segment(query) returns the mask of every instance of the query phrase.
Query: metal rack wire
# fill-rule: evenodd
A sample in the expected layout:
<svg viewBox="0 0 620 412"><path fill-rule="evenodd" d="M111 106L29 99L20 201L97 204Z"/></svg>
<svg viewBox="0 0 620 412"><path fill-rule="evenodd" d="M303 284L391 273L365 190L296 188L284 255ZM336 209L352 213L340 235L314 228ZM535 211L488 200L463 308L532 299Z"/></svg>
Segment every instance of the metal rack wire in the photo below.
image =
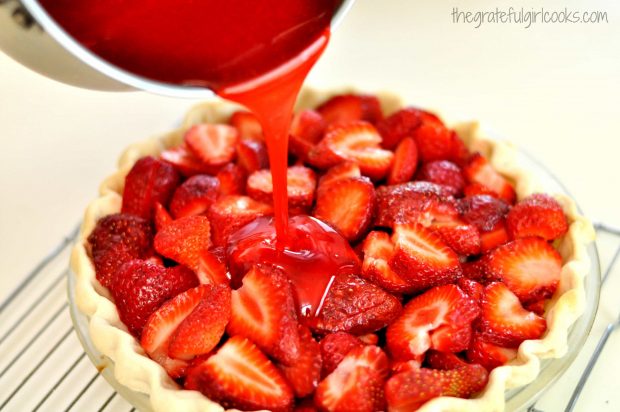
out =
<svg viewBox="0 0 620 412"><path fill-rule="evenodd" d="M38 264L0 306L0 402L0 411L125 411L134 412L135 408L122 398L93 367L76 337L70 318L66 296L66 284L70 247L78 233L77 228L58 244L56 248ZM620 328L620 313L617 319L607 325L578 380L574 385L574 391L564 411L572 412L578 404L579 399L611 335ZM614 244L615 249L602 277L602 288L613 272L620 257L620 242ZM596 227L598 233L605 233L620 241L620 229L598 223ZM534 404L529 407L528 412L543 412Z"/></svg>

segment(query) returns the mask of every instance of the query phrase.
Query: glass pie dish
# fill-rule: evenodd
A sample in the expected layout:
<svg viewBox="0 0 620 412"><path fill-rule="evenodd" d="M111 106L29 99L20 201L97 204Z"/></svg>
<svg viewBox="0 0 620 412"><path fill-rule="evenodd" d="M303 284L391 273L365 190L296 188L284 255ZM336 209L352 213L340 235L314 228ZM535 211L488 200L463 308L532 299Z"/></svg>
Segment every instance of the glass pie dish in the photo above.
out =
<svg viewBox="0 0 620 412"><path fill-rule="evenodd" d="M497 406L492 410L500 410L499 405L505 405L506 410L520 410L534 402L546 388L552 384L572 362L587 337L594 319L599 298L600 270L596 246L592 243L582 248L590 237L589 224L584 222L582 229L585 242L568 243L566 252L571 258L567 265L575 263L567 271L576 273L566 281L563 294L558 295L558 304L550 307L557 325L549 345L545 346L543 341L529 341L529 348L520 348L520 362L494 371L498 379L491 380L484 392L491 393L491 405ZM83 305L79 307L75 292L80 290L79 272L69 274L69 296L72 318L81 342L90 358L104 376L119 393L140 410L152 410L151 404L157 405L157 399L148 397L149 384L153 385L153 377L143 370L132 373L129 380L125 375L122 385L115 373L115 363L96 349L105 338L105 334L97 336L98 345L93 342L92 334L102 323L98 313L116 309L108 303L103 308L97 307L92 320L81 312ZM568 193L560 182L541 164L521 150L510 151L514 153L509 162L505 162L503 169L510 171L524 170L535 179L522 178L523 192L537 190L569 197ZM106 342L107 349L123 356L127 352L133 352L133 356L144 353L135 339L122 337L123 342ZM176 393L187 402L192 393L188 391L169 391L175 387L166 380L157 382L159 390ZM484 151L485 147L493 151L502 145L473 139L474 149ZM120 163L126 165L140 152L134 148L128 151ZM200 116L208 108L190 113L189 120L196 123L206 120ZM428 410L445 410L436 402L430 401ZM108 187L118 187L119 179L117 175L116 183L108 181ZM93 292L105 297L94 284ZM147 149L152 152L158 149L152 144ZM458 410L455 402L448 410ZM477 410L473 402L467 410ZM504 393L503 387L513 388ZM571 202L567 202L568 207L574 207ZM485 399L487 408L490 400ZM124 346L120 352L117 346ZM579 255L577 260L573 255ZM97 208L96 213L102 212Z"/></svg>

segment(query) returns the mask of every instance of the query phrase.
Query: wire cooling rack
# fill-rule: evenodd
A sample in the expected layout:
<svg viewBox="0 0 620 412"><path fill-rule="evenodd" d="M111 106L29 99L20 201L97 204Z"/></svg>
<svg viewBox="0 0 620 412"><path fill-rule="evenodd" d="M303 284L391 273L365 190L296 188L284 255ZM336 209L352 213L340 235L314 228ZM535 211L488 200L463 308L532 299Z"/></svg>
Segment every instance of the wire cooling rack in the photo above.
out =
<svg viewBox="0 0 620 412"><path fill-rule="evenodd" d="M125 411L132 412L136 410L113 389L91 363L78 340L70 318L66 293L70 250L78 232L77 227L72 233L62 240L50 254L42 260L0 306L0 411ZM580 397L586 391L596 391L597 387L588 386L588 381L606 347L609 337L620 328L620 314L616 319L608 323L601 333L595 333L601 328L593 328L590 337L573 366L585 363L577 374L568 374L553 385L569 385L572 394L566 405L560 405L566 400L546 399L552 395L543 395L540 400L528 408L529 412L580 411L589 410L588 406L580 404ZM603 291L609 279L620 276L616 263L620 257L620 229L597 223L597 244L604 268L602 280ZM553 392L553 386L547 392Z"/></svg>

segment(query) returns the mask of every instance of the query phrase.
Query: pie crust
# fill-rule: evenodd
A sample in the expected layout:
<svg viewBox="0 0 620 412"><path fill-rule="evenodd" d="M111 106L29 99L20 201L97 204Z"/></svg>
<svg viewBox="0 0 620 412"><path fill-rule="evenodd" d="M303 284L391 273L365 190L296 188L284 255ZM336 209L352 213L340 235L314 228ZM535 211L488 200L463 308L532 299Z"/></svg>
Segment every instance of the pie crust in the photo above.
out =
<svg viewBox="0 0 620 412"><path fill-rule="evenodd" d="M86 211L79 236L72 252L71 267L77 279L75 297L79 310L89 318L89 331L93 344L101 353L114 362L114 375L118 382L130 389L148 395L152 411L188 411L214 412L225 410L197 391L181 390L160 365L147 356L136 339L128 333L126 327L120 320L109 293L96 279L94 267L85 248L88 236L94 228L98 219L106 215L119 212L125 176L138 159L147 155L158 155L163 149L180 144L185 130L192 125L205 122L212 123L225 122L239 106L219 100L214 100L196 106L190 110L179 129L129 146L119 159L117 171L103 181L99 189L99 197L90 203ZM505 407L505 391L532 382L539 373L541 359L562 357L567 351L567 334L570 327L585 309L584 277L589 273L590 263L586 247L594 238L594 231L590 222L579 214L573 200L563 195L553 195L562 205L569 222L569 229L566 235L555 244L562 257L563 265L558 290L548 305L546 316L548 329L542 339L525 341L519 346L517 358L508 364L492 370L487 387L473 399L440 397L427 402L419 411L502 411ZM508 143L487 139L476 120L449 124L459 135L471 150L480 152L490 160L495 169L513 182L519 199L541 190L532 175L515 164L515 148ZM349 89L332 90L328 92L306 89L300 94L297 109L315 107L333 95L354 91ZM378 93L384 113L389 114L403 107L401 100L390 93Z"/></svg>

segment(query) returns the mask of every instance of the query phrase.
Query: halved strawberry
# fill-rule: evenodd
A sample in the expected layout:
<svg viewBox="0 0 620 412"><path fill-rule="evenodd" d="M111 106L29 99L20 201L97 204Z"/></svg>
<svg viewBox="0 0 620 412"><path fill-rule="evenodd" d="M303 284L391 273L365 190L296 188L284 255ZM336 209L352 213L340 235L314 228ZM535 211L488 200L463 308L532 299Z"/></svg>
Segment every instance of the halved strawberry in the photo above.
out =
<svg viewBox="0 0 620 412"><path fill-rule="evenodd" d="M409 107L398 111L386 118L377 124L377 128L383 139L383 147L392 150L405 138L413 136L413 131L421 125L422 121L422 111L416 108Z"/></svg>
<svg viewBox="0 0 620 412"><path fill-rule="evenodd" d="M290 208L301 208L306 209L311 207L314 199L314 193L316 186L316 177L313 170L302 166L290 166L287 171L287 183L288 203ZM258 201L270 204L273 202L273 185L272 176L270 170L260 170L251 174L247 181L247 191L249 196Z"/></svg>
<svg viewBox="0 0 620 412"><path fill-rule="evenodd" d="M365 344L355 336L345 332L336 332L325 335L319 343L321 356L323 361L322 366L322 376L325 377L335 370L336 368L350 351L355 348L362 348Z"/></svg>
<svg viewBox="0 0 620 412"><path fill-rule="evenodd" d="M268 204L262 203L246 196L223 196L217 200L210 208L207 214L209 219L212 224L212 239L215 246L226 246L230 235L260 216L272 215L274 209Z"/></svg>
<svg viewBox="0 0 620 412"><path fill-rule="evenodd" d="M492 276L501 279L512 292L516 294L522 302L528 303L542 299L550 298L556 290L559 282L562 268L562 260L560 255L550 244L539 238L532 237L514 240L493 250L486 261L486 271Z"/></svg>
<svg viewBox="0 0 620 412"><path fill-rule="evenodd" d="M466 353L467 358L470 362L479 364L485 367L489 372L495 368L503 365L516 358L518 349L501 347L485 341L478 336L474 336L471 346Z"/></svg>
<svg viewBox="0 0 620 412"><path fill-rule="evenodd" d="M200 264L200 258L201 254L207 251L211 245L210 234L210 224L208 219L204 216L190 216L175 220L164 227L156 234L154 241L154 246L158 253L181 264L185 265L195 271L199 270Z"/></svg>
<svg viewBox="0 0 620 412"><path fill-rule="evenodd" d="M320 185L317 191L317 199L313 214L317 218L327 223L334 228L346 239L350 242L354 242L364 235L372 223L372 219L374 210L375 192L372 182L366 178L353 177L340 179Z"/></svg>
<svg viewBox="0 0 620 412"><path fill-rule="evenodd" d="M436 160L423 164L420 170L419 179L442 185L451 188L451 194L455 196L460 196L463 192L465 185L465 179L459 166L452 162L447 160Z"/></svg>
<svg viewBox="0 0 620 412"><path fill-rule="evenodd" d="M568 228L567 220L562 208L558 201L546 194L536 193L525 198L515 205L508 214L506 221L508 232L512 238L520 238L532 236L539 236L546 240L553 240L562 236L567 232Z"/></svg>
<svg viewBox="0 0 620 412"><path fill-rule="evenodd" d="M259 141L263 141L264 139L262 127L257 117L252 113L247 111L239 110L232 114L229 120L229 124L237 129L241 139L247 139Z"/></svg>
<svg viewBox="0 0 620 412"><path fill-rule="evenodd" d="M395 224L419 222L426 226L430 226L435 221L451 221L458 216L458 212L453 201L447 198L449 194L443 186L428 182L417 181L395 185L378 187L376 191L377 203L375 225L385 227L391 227Z"/></svg>
<svg viewBox="0 0 620 412"><path fill-rule="evenodd" d="M184 140L188 147L194 155L210 166L222 166L234 159L235 155L235 147L240 139L238 130L231 126L220 124L200 124L192 127L185 133Z"/></svg>
<svg viewBox="0 0 620 412"><path fill-rule="evenodd" d="M168 354L169 345L173 335L179 326L199 304L211 287L202 285L188 290L172 298L150 315L143 330L140 342L141 345L150 357L174 374L183 373L188 364L180 360L172 359Z"/></svg>
<svg viewBox="0 0 620 412"><path fill-rule="evenodd" d="M315 144L319 142L327 126L327 124L320 113L313 110L307 109L297 112L294 116L291 124L290 133L292 139L305 141L310 144Z"/></svg>
<svg viewBox="0 0 620 412"><path fill-rule="evenodd" d="M199 266L196 272L196 274L201 284L222 285L230 285L230 275L227 270L224 256L220 256L214 253L215 249L211 249L208 251L202 251L199 258Z"/></svg>
<svg viewBox="0 0 620 412"><path fill-rule="evenodd" d="M463 170L465 176L470 183L477 183L487 188L500 198L510 204L515 203L516 195L513 185L504 177L497 172L485 157L478 153L476 153L471 156Z"/></svg>
<svg viewBox="0 0 620 412"><path fill-rule="evenodd" d="M120 318L134 336L140 337L144 326L150 315L154 312L167 300L188 289L198 286L198 280L192 271L182 266L167 268L148 261L136 259L127 262L120 267L110 286L110 291L113 297Z"/></svg>
<svg viewBox="0 0 620 412"><path fill-rule="evenodd" d="M381 287L387 291L396 294L410 293L416 288L411 286L408 282L392 270L388 263L394 255L394 245L386 232L372 231L367 236L363 243L363 262L361 276L367 280Z"/></svg>
<svg viewBox="0 0 620 412"><path fill-rule="evenodd" d="M496 282L486 286L481 305L482 311L478 325L479 332L484 340L497 345L508 347L516 347L525 340L541 338L546 329L546 323L545 319L523 308L518 298L507 286L500 282Z"/></svg>
<svg viewBox="0 0 620 412"><path fill-rule="evenodd" d="M422 367L422 362L424 361L425 355L418 355L415 359L407 361L391 361L391 374L393 375L412 370L418 369Z"/></svg>
<svg viewBox="0 0 620 412"><path fill-rule="evenodd" d="M390 266L398 275L406 280L416 291L421 291L430 287L454 282L461 273L461 269L458 257L452 249L448 247L438 234L426 228L420 224L415 223L406 225L395 225L392 240L395 246L395 253L389 262Z"/></svg>
<svg viewBox="0 0 620 412"><path fill-rule="evenodd" d="M412 179L416 171L418 162L418 151L415 141L410 137L405 137L398 145L394 152L394 158L390 172L387 179L387 183L391 185L408 182Z"/></svg>
<svg viewBox="0 0 620 412"><path fill-rule="evenodd" d="M506 243L510 240L506 227L504 220L501 220L496 224L494 228L489 231L481 233L481 253L485 253L490 251Z"/></svg>
<svg viewBox="0 0 620 412"><path fill-rule="evenodd" d="M178 146L164 150L160 155L161 160L165 161L173 166L184 176L188 177L197 174L207 174L212 173L215 171L214 167L208 165L193 154L184 143Z"/></svg>
<svg viewBox="0 0 620 412"><path fill-rule="evenodd" d="M470 345L473 333L472 327L469 323L464 325L445 325L437 327L431 334L431 348L438 351L457 353L468 349Z"/></svg>
<svg viewBox="0 0 620 412"><path fill-rule="evenodd" d="M438 222L431 225L431 228L439 234L445 243L459 255L464 256L476 255L480 253L481 247L481 236L476 226L456 220L454 221Z"/></svg>
<svg viewBox="0 0 620 412"><path fill-rule="evenodd" d="M479 315L480 310L477 304L467 295L455 285L450 284L433 288L409 301L406 305L401 316L388 326L386 337L388 350L395 360L404 361L415 359L432 347L432 333L442 326L457 328L467 326Z"/></svg>
<svg viewBox="0 0 620 412"><path fill-rule="evenodd" d="M379 100L375 96L369 95L362 95L346 94L332 97L317 108L317 110L323 117L328 124L330 124L363 120L374 123L382 119L383 116Z"/></svg>
<svg viewBox="0 0 620 412"><path fill-rule="evenodd" d="M319 157L322 164L317 164L318 167L330 167L346 160L356 162L359 166L363 175L367 176L374 180L380 180L389 172L393 158L393 152L380 148L381 137L372 124L364 121L357 121L329 126L324 137L313 150L314 158ZM313 155L311 151L311 160Z"/></svg>
<svg viewBox="0 0 620 412"><path fill-rule="evenodd" d="M200 301L193 310L180 324L172 335L168 349L169 356L176 359L189 360L197 356L209 353L220 341L231 316L231 292L229 287L225 285L202 285L206 290Z"/></svg>
<svg viewBox="0 0 620 412"><path fill-rule="evenodd" d="M460 163L463 157L467 155L465 146L456 133L449 129L435 116L425 112L422 115L422 122L420 126L415 129L412 134L416 142L420 154L420 158L425 162L429 162L439 160L448 160L456 163Z"/></svg>
<svg viewBox="0 0 620 412"><path fill-rule="evenodd" d="M193 216L203 214L217 198L219 191L219 180L211 176L201 174L195 175L189 178L175 190L174 194L170 202L170 211L172 215L176 219L188 216Z"/></svg>
<svg viewBox="0 0 620 412"><path fill-rule="evenodd" d="M149 223L146 219L130 214L119 213L106 216L98 220L96 225L87 240L90 246L90 251L96 271L96 277L103 286L109 287L116 272L123 263L135 258L147 258L152 252L152 244L153 234Z"/></svg>
<svg viewBox="0 0 620 412"><path fill-rule="evenodd" d="M239 335L252 339L262 350L280 362L291 366L300 356L301 346L292 288L286 275L282 272L275 269L271 270L263 267L255 266L244 276L242 287L232 292L232 316L227 328L228 334L232 336Z"/></svg>
<svg viewBox="0 0 620 412"><path fill-rule="evenodd" d="M385 394L389 412L410 412L419 408L430 399L441 396L449 396L467 398L484 388L488 380L488 372L482 366L474 364L451 370L444 370L421 368L397 374L388 379L385 386Z"/></svg>
<svg viewBox="0 0 620 412"><path fill-rule="evenodd" d="M283 412L288 411L292 408L294 397L292 390L280 372L266 356L249 340L240 336L233 336L212 356L203 362L189 369L185 383L185 389L200 391L210 399L218 403L227 409L254 410L261 410L268 409L275 412Z"/></svg>
<svg viewBox="0 0 620 412"><path fill-rule="evenodd" d="M154 206L155 213L154 214L154 221L156 230L158 231L162 228L168 224L173 221L173 219L165 208L160 202L156 202Z"/></svg>
<svg viewBox="0 0 620 412"><path fill-rule="evenodd" d="M357 177L361 177L361 172L358 164L354 162L350 161L346 161L330 168L326 172L319 180L319 186L326 185L331 182L339 179Z"/></svg>
<svg viewBox="0 0 620 412"><path fill-rule="evenodd" d="M322 360L319 345L314 339L308 328L301 326L299 327L300 343L300 354L298 359L290 366L284 365L278 365L283 374L288 381L297 397L300 398L310 395L314 392L320 380L321 376Z"/></svg>
<svg viewBox="0 0 620 412"><path fill-rule="evenodd" d="M154 204L158 202L166 205L180 181L180 177L176 170L169 164L149 156L140 159L136 162L125 178L125 185L123 191L121 212L133 214L148 219L152 218Z"/></svg>
<svg viewBox="0 0 620 412"><path fill-rule="evenodd" d="M486 232L494 230L499 222L503 221L506 215L510 211L510 206L500 199L489 195L473 195L459 199L457 204L463 220L468 223L475 225L482 232Z"/></svg>
<svg viewBox="0 0 620 412"><path fill-rule="evenodd" d="M446 370L451 370L460 368L468 366L468 363L455 354L450 352L443 352L430 349L426 354L425 361L428 366L433 369Z"/></svg>
<svg viewBox="0 0 620 412"><path fill-rule="evenodd" d="M362 348L356 348L351 350L340 363L337 368L320 383L315 394L315 402L321 410L333 412L346 411L369 412L385 410L385 400L383 387L388 374L388 359L384 352L378 347L369 345Z"/></svg>
<svg viewBox="0 0 620 412"><path fill-rule="evenodd" d="M369 283L354 275L343 275L337 275L326 297L321 311L314 320L313 329L323 333L330 332L344 331L358 335L377 331L391 323L401 313L402 305L398 299L373 284Z"/></svg>
<svg viewBox="0 0 620 412"><path fill-rule="evenodd" d="M266 145L264 142L255 140L242 140L236 145L237 157L237 164L240 166L249 174L262 169L267 169L269 166L269 159Z"/></svg>
<svg viewBox="0 0 620 412"><path fill-rule="evenodd" d="M245 193L246 177L245 171L239 166L233 163L229 163L220 170L218 172L216 176L219 182L219 196L234 195L242 195Z"/></svg>

